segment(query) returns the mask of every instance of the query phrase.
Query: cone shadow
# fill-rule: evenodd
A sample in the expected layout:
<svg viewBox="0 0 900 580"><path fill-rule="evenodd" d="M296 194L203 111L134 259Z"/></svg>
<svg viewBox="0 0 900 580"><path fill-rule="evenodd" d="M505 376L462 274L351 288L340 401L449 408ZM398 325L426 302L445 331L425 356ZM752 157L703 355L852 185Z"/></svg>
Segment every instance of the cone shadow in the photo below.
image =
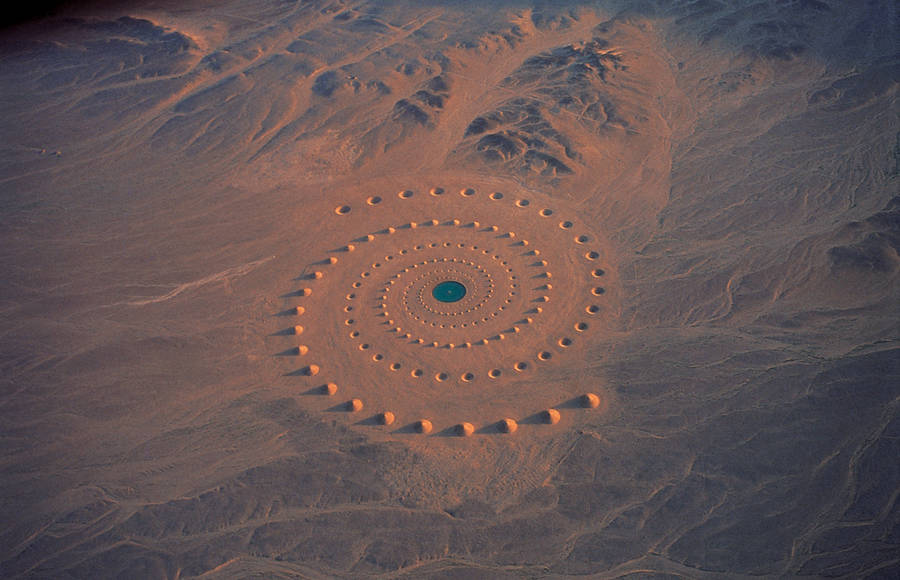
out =
<svg viewBox="0 0 900 580"><path fill-rule="evenodd" d="M280 298L302 297L304 296L304 289L298 289L300 290L293 291L286 294L281 295Z"/></svg>
<svg viewBox="0 0 900 580"><path fill-rule="evenodd" d="M269 335L270 336L283 336L294 335L295 331L293 327L288 327L290 328L283 329Z"/></svg>
<svg viewBox="0 0 900 580"><path fill-rule="evenodd" d="M293 347L275 354L274 356L282 357L291 356L299 356L299 351L297 347Z"/></svg>
<svg viewBox="0 0 900 580"><path fill-rule="evenodd" d="M400 427L391 432L393 434L405 434L422 435L416 429L416 423L411 423Z"/></svg>
<svg viewBox="0 0 900 580"><path fill-rule="evenodd" d="M582 402L581 396L579 396L568 400L556 406L557 409L584 409Z"/></svg>
<svg viewBox="0 0 900 580"><path fill-rule="evenodd" d="M371 416L367 417L355 422L354 425L365 426L383 426L379 421L379 413Z"/></svg>
<svg viewBox="0 0 900 580"><path fill-rule="evenodd" d="M478 428L474 432L475 434L490 435L500 435L505 434L500 431L499 422L493 422Z"/></svg>
<svg viewBox="0 0 900 580"><path fill-rule="evenodd" d="M539 412L530 415L518 421L519 425L548 425L544 420L542 413L544 412Z"/></svg>
<svg viewBox="0 0 900 580"><path fill-rule="evenodd" d="M326 412L339 413L351 413L350 409L350 405L349 401L344 401L332 406L325 409Z"/></svg>
<svg viewBox="0 0 900 580"><path fill-rule="evenodd" d="M455 425L434 433L433 432L432 436L437 437L455 437L453 438L459 437L461 438L457 430L457 426Z"/></svg>

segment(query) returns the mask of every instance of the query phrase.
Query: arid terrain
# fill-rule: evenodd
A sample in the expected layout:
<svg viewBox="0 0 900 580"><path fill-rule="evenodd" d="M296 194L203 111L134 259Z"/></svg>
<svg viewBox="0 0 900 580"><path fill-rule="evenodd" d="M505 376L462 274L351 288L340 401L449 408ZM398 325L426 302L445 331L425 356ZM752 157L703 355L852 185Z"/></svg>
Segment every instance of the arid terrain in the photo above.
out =
<svg viewBox="0 0 900 580"><path fill-rule="evenodd" d="M68 8L0 32L0 578L590 578L669 579L798 578L897 579L900 574L900 18L891 0L709 0L561 2L137 1Z"/></svg>

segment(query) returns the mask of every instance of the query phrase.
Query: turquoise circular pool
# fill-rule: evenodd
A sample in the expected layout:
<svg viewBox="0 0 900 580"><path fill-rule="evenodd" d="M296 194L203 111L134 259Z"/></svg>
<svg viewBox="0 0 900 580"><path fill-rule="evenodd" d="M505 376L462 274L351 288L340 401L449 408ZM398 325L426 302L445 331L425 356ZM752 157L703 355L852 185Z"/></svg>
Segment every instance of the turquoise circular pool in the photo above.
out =
<svg viewBox="0 0 900 580"><path fill-rule="evenodd" d="M436 285L432 290L432 294L435 299L441 302L450 303L459 301L466 295L467 291L466 287L462 283L455 281L445 281Z"/></svg>

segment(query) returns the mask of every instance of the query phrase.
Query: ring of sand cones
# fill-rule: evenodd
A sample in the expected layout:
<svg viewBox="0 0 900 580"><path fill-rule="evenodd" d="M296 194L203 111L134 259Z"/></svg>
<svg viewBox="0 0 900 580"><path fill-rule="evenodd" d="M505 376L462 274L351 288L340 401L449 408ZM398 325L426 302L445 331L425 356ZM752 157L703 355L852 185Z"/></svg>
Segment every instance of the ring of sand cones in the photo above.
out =
<svg viewBox="0 0 900 580"><path fill-rule="evenodd" d="M564 363L567 358L584 359L592 335L610 328L616 284L602 236L561 208L566 204L532 193L519 195L465 186L403 191L345 200L321 220L330 220L329 231L350 232L345 244L321 249L294 281L299 285L283 297L286 315L296 316L296 325L280 331L289 348L280 353L305 394L323 396L322 411L347 414L359 427L380 428L384 433L459 436L522 433L521 424L535 435L557 424L576 425L580 414L602 412L609 405L603 389L586 376L574 376ZM365 224L364 231L353 231L348 224Z"/></svg>

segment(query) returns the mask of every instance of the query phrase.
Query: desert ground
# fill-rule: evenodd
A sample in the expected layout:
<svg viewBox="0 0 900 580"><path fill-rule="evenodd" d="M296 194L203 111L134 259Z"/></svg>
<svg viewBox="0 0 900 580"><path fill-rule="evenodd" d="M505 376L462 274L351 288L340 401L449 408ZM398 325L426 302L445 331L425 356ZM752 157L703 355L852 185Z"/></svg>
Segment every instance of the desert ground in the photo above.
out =
<svg viewBox="0 0 900 580"><path fill-rule="evenodd" d="M559 2L141 1L63 7L0 32L0 578L616 578L631 579L900 578L900 64L898 4L889 0L715 0Z"/></svg>

